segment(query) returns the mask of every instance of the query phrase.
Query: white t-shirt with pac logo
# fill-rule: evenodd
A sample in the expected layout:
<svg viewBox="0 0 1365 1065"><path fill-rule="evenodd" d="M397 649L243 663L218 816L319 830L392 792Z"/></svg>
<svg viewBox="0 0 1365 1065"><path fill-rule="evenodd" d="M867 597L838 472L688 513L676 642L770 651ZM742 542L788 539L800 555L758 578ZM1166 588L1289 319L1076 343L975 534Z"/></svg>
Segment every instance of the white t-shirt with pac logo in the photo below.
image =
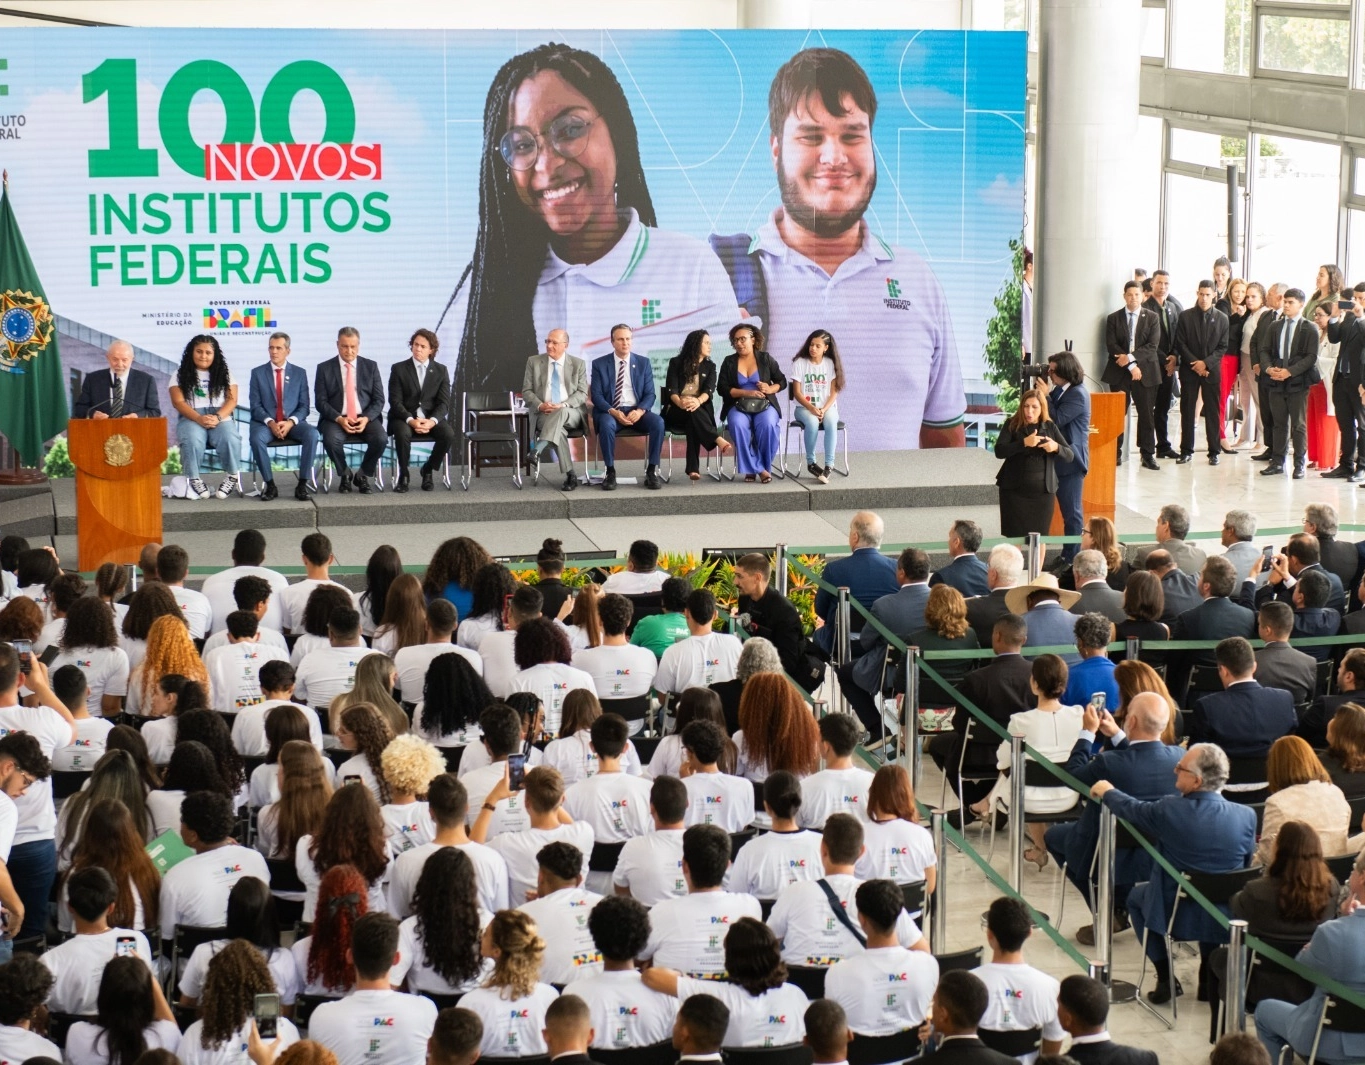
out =
<svg viewBox="0 0 1365 1065"><path fill-rule="evenodd" d="M238 609L234 592L236 583L240 578L250 576L260 577L268 582L271 588L271 594L267 602L265 613L260 620L260 625L278 631L283 625L282 593L289 587L287 578L278 572L263 566L244 565L232 567L207 576L201 586L201 591L209 599L213 618L210 631L215 634L226 631L226 617Z"/></svg>
<svg viewBox="0 0 1365 1065"><path fill-rule="evenodd" d="M257 634L257 642L264 646L274 647L284 652L286 658L292 662L291 653L286 639L279 630L263 625L258 625ZM231 641L227 629L222 629L207 637L200 658L206 661L209 654L221 647L230 645Z"/></svg>
<svg viewBox="0 0 1365 1065"><path fill-rule="evenodd" d="M264 700L240 709L233 721L231 734L234 747L245 757L266 757L270 748L265 731L265 723L270 711L281 705L293 705L302 712L308 723L310 742L321 751L323 744L323 736L318 716L312 708L293 701L293 700ZM278 801L277 794L269 801Z"/></svg>
<svg viewBox="0 0 1365 1065"><path fill-rule="evenodd" d="M506 761L499 761L475 770L462 777L468 797L467 828L476 821L489 793L506 774ZM525 807L524 792L514 792L506 798L499 800L491 817L486 839L490 841L503 833L524 831L530 828L530 819Z"/></svg>
<svg viewBox="0 0 1365 1065"><path fill-rule="evenodd" d="M826 973L825 996L844 1008L849 1028L858 1035L884 1036L919 1027L928 1016L939 975L939 964L931 953L894 946L867 949L835 964Z"/></svg>
<svg viewBox="0 0 1365 1065"><path fill-rule="evenodd" d="M128 683L130 672L128 654L120 647L104 648L84 647L60 652L49 666L49 675L55 674L56 670L66 665L77 665L85 675L90 690L86 705L88 713L95 717L103 716L102 697L106 695L125 697L128 693Z"/></svg>
<svg viewBox="0 0 1365 1065"><path fill-rule="evenodd" d="M512 907L521 907L527 900L528 894L537 887L539 865L536 856L543 847L553 842L564 842L577 847L582 856L581 874L586 878L589 872L588 865L594 842L592 827L582 822L557 825L554 829L528 828L524 831L505 833L490 840L488 846L501 855L507 864L509 879L509 896Z"/></svg>
<svg viewBox="0 0 1365 1065"><path fill-rule="evenodd" d="M424 991L439 995L458 995L474 989L493 969L492 959L484 959L481 967L474 978L458 986L452 984L432 967L425 953L424 941L418 930L418 920L414 915L400 922L398 960L390 970L389 980L392 985L401 986L406 979L408 989L415 992ZM481 932L492 921L492 915L480 908L478 919Z"/></svg>
<svg viewBox="0 0 1365 1065"><path fill-rule="evenodd" d="M654 965L677 970L687 975L718 980L725 975L724 941L730 926L745 916L761 921L761 907L757 899L749 895L721 890L695 892L663 901L652 907L650 915L651 933L640 959L653 961ZM679 988L679 1001L686 997Z"/></svg>
<svg viewBox="0 0 1365 1065"><path fill-rule="evenodd" d="M753 783L745 778L723 773L705 773L697 772L682 779L689 796L689 804L685 820L685 825L714 824L731 833L742 832L755 818Z"/></svg>
<svg viewBox="0 0 1365 1065"><path fill-rule="evenodd" d="M336 1002L320 1004L309 1019L308 1038L328 1048L336 1055L339 1065L413 1065L426 1060L426 1046L435 1024L437 1013L436 1005L425 997L387 990L358 990Z"/></svg>
<svg viewBox="0 0 1365 1065"><path fill-rule="evenodd" d="M508 908L508 878L506 864L501 855L484 844L470 842L459 846L473 865L479 905L483 910L492 913ZM412 915L416 886L427 859L443 846L434 842L429 842L401 854L390 866L388 911L401 920Z"/></svg>
<svg viewBox="0 0 1365 1065"><path fill-rule="evenodd" d="M204 663L209 675L211 708L231 714L263 701L259 679L260 668L268 661L288 661L288 654L268 645L253 641L245 641L220 647L203 657Z"/></svg>
<svg viewBox="0 0 1365 1065"><path fill-rule="evenodd" d="M590 729L583 729L572 735L553 740L546 745L543 756L543 764L557 769L561 773L566 788L582 780L598 775L599 760L591 741ZM627 745L621 756L621 769L626 775L639 776L642 770L641 764L633 742L627 741Z"/></svg>
<svg viewBox="0 0 1365 1065"><path fill-rule="evenodd" d="M249 875L269 884L270 876L265 860L258 851L236 844L229 844L185 859L167 871L162 880L160 899L160 926L163 939L170 942L177 925L219 927L225 924L229 893L238 880Z"/></svg>
<svg viewBox="0 0 1365 1065"><path fill-rule="evenodd" d="M734 858L726 879L726 886L731 890L748 893L760 899L775 900L788 885L804 880L815 880L824 874L820 853L821 834L804 829L793 832L769 831L748 842Z"/></svg>
<svg viewBox="0 0 1365 1065"><path fill-rule="evenodd" d="M191 637L197 640L205 638L213 626L213 608L208 598L200 592L180 585L169 585L169 589L186 620Z"/></svg>
<svg viewBox="0 0 1365 1065"><path fill-rule="evenodd" d="M30 1058L43 1057L58 1061L63 1061L62 1051L47 1039L32 1031L15 1026L3 1025L0 1029L0 1065L21 1065Z"/></svg>
<svg viewBox="0 0 1365 1065"><path fill-rule="evenodd" d="M643 778L623 772L597 774L577 782L566 790L564 802L565 810L577 821L583 821L592 826L596 841L607 843L621 842L650 832L653 820L649 812L651 783Z"/></svg>
<svg viewBox="0 0 1365 1065"><path fill-rule="evenodd" d="M297 666L293 698L313 707L328 707L335 696L347 693L354 687L356 669L360 661L373 652L363 646L336 647L331 645L309 652Z"/></svg>
<svg viewBox="0 0 1365 1065"><path fill-rule="evenodd" d="M492 694L499 699L503 699L514 690L512 684L519 671L514 655L515 631L500 630L484 634L478 645L478 652L482 665L482 672Z"/></svg>
<svg viewBox="0 0 1365 1065"><path fill-rule="evenodd" d="M669 1041L678 1009L679 999L646 988L639 972L632 970L606 971L576 979L564 987L563 994L576 996L588 1004L594 1032L593 1048L612 1050L645 1047Z"/></svg>
<svg viewBox="0 0 1365 1065"><path fill-rule="evenodd" d="M864 948L834 912L817 879L792 883L779 895L766 923L783 944L782 956L788 965L825 967L853 954L860 953ZM832 890L853 928L859 929L855 894L862 881L849 874L833 874L822 877ZM923 935L908 914L902 911L897 921L897 935L901 946L913 947Z"/></svg>
<svg viewBox="0 0 1365 1065"><path fill-rule="evenodd" d="M394 857L431 841L435 834L435 826L430 815L428 803L420 800L404 805L386 804L380 808L391 853Z"/></svg>
<svg viewBox="0 0 1365 1065"><path fill-rule="evenodd" d="M654 681L654 688L660 692L680 693L689 687L704 687L734 679L742 646L738 638L728 633L712 632L699 636L691 635L669 647L662 656Z"/></svg>
<svg viewBox="0 0 1365 1065"><path fill-rule="evenodd" d="M393 698L415 704L423 700L426 674L432 661L444 654L459 654L482 676L484 671L483 661L479 655L450 641L436 643L427 643L405 647L397 651L393 657L398 678Z"/></svg>
<svg viewBox="0 0 1365 1065"><path fill-rule="evenodd" d="M217 1049L203 1047L203 1021L194 1021L184 1033L176 1053L183 1065L251 1065L248 1053L249 1022L235 1032ZM281 1017L276 1021L280 1051L299 1041L298 1029L286 1018Z"/></svg>
<svg viewBox="0 0 1365 1065"><path fill-rule="evenodd" d="M539 697L544 709L544 731L550 735L558 735L562 713L563 701L571 690L584 689L597 694L592 678L585 671L557 662L540 664L521 671L512 678L510 692L532 692Z"/></svg>
<svg viewBox="0 0 1365 1065"><path fill-rule="evenodd" d="M667 899L680 898L687 895L687 888L682 869L682 845L683 829L667 829L660 831L650 831L627 840L618 859L612 878L613 886L628 888L631 896L649 909Z"/></svg>
<svg viewBox="0 0 1365 1065"><path fill-rule="evenodd" d="M708 994L720 999L729 1009L729 1019L723 1047L776 1047L800 1043L805 1035L804 1016L810 1001L796 985L784 984L755 996L736 984L683 977L679 979L677 992L680 1002L695 994Z"/></svg>
<svg viewBox="0 0 1365 1065"><path fill-rule="evenodd" d="M564 985L575 979L602 971L602 958L588 928L588 915L604 897L578 886L558 890L539 898L526 902L519 908L533 919L541 936L547 944L541 967L541 979L552 984Z"/></svg>
<svg viewBox="0 0 1365 1065"><path fill-rule="evenodd" d="M115 726L115 721L99 717L88 717L76 719L76 738L73 743L55 750L51 759L52 767L55 771L90 772L105 752L108 735Z"/></svg>
<svg viewBox="0 0 1365 1065"><path fill-rule="evenodd" d="M306 578L286 587L284 591L272 596L272 600L278 598L282 613L282 626L286 631L303 633L303 619L308 599L314 589L321 585L331 584L346 590L351 597L353 608L360 612L360 604L357 595L336 581Z"/></svg>
<svg viewBox="0 0 1365 1065"><path fill-rule="evenodd" d="M573 655L572 664L591 675L600 699L626 699L646 695L651 689L658 670L658 661L647 648L627 644L622 646L606 645L580 650Z"/></svg>
<svg viewBox="0 0 1365 1065"><path fill-rule="evenodd" d="M1058 1020L1057 1001L1060 985L1056 978L1027 964L988 962L971 971L985 984L989 996L987 1008L978 1026L995 1031L1014 1031L1040 1027L1042 1040L1061 1041L1065 1033ZM1038 1055L1034 1053L1018 1058L1025 1065L1031 1065Z"/></svg>
<svg viewBox="0 0 1365 1065"><path fill-rule="evenodd" d="M925 880L925 870L936 867L937 861L931 833L921 825L898 818L882 821L868 821L864 823L864 853L857 862L856 873L861 880L888 879L900 884Z"/></svg>
<svg viewBox="0 0 1365 1065"><path fill-rule="evenodd" d="M483 1027L482 1056L492 1058L530 1057L544 1055L547 1049L542 1035L546 1011L559 994L552 986L544 982L536 984L530 995L523 998L503 998L503 988L478 988L465 994L459 1002L460 1008L470 1010L480 1017ZM420 1054L403 1065L414 1065L426 1059Z"/></svg>
<svg viewBox="0 0 1365 1065"><path fill-rule="evenodd" d="M863 769L853 767L846 769L825 769L801 780L802 800L797 819L803 827L822 829L829 816L835 813L848 813L858 817L860 821L867 822L867 798L873 774Z"/></svg>
<svg viewBox="0 0 1365 1065"><path fill-rule="evenodd" d="M9 706L0 708L0 739L14 731L26 731L34 736L45 756L51 759L56 750L74 743L73 726L55 710L47 706L31 707ZM15 847L31 842L53 839L55 835L56 817L50 777L35 782L14 802L18 812L18 825L12 842Z"/></svg>

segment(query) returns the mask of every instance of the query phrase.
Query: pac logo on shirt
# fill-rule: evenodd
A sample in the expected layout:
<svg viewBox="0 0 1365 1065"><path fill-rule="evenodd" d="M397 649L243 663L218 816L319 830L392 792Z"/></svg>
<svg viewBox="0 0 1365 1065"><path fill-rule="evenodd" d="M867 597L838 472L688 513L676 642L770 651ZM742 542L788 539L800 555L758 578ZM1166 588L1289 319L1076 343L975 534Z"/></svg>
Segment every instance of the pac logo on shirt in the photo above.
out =
<svg viewBox="0 0 1365 1065"><path fill-rule="evenodd" d="M523 1009L519 1010L513 1010L509 1011L509 1017L512 1019L527 1019L529 1016L529 1009Z"/></svg>
<svg viewBox="0 0 1365 1065"><path fill-rule="evenodd" d="M785 1015L769 1015L768 1020L769 1024L785 1025L787 1023Z"/></svg>
<svg viewBox="0 0 1365 1065"><path fill-rule="evenodd" d="M844 795L841 801L846 804L853 805L857 805L860 801L860 797L856 795L851 796L847 795Z"/></svg>
<svg viewBox="0 0 1365 1065"><path fill-rule="evenodd" d="M704 797L705 803L708 805L717 805L722 803L723 797L719 795L709 795Z"/></svg>
<svg viewBox="0 0 1365 1065"><path fill-rule="evenodd" d="M86 739L78 739L71 745L75 747L94 747L94 741Z"/></svg>
<svg viewBox="0 0 1365 1065"><path fill-rule="evenodd" d="M728 915L718 915L710 917L710 924L728 924L729 920Z"/></svg>
<svg viewBox="0 0 1365 1065"><path fill-rule="evenodd" d="M620 1006L618 1009L618 1016L638 1016L639 1011L637 1007Z"/></svg>
<svg viewBox="0 0 1365 1065"><path fill-rule="evenodd" d="M901 857L908 856L909 851L909 847L890 847L889 852L890 856L897 857Z"/></svg>
<svg viewBox="0 0 1365 1065"><path fill-rule="evenodd" d="M393 1027L395 1023L395 1017L374 1017L372 1020L372 1026L377 1027Z"/></svg>
<svg viewBox="0 0 1365 1065"><path fill-rule="evenodd" d="M802 859L791 859L789 862L789 868L805 868L807 864L806 860Z"/></svg>
<svg viewBox="0 0 1365 1065"><path fill-rule="evenodd" d="M616 669L614 675L619 677L632 675L630 669Z"/></svg>
<svg viewBox="0 0 1365 1065"><path fill-rule="evenodd" d="M555 692L565 691L569 691L569 684L566 682L557 682L552 682L551 690Z"/></svg>
<svg viewBox="0 0 1365 1065"><path fill-rule="evenodd" d="M705 659L705 666L708 668L712 668L717 666L721 663L719 657L714 659Z"/></svg>
<svg viewBox="0 0 1365 1065"><path fill-rule="evenodd" d="M93 667L93 660L87 659L83 660L77 659L75 664L82 669Z"/></svg>
<svg viewBox="0 0 1365 1065"><path fill-rule="evenodd" d="M888 982L903 982L908 980L908 974L903 972L901 973L888 973Z"/></svg>
<svg viewBox="0 0 1365 1065"><path fill-rule="evenodd" d="M240 864L236 865L228 866L224 866L223 870L225 874L242 873L242 868Z"/></svg>
<svg viewBox="0 0 1365 1065"><path fill-rule="evenodd" d="M1011 988L1007 988L1002 991L1004 997L1018 1000L1022 1000L1024 997L1024 991Z"/></svg>
<svg viewBox="0 0 1365 1065"><path fill-rule="evenodd" d="M621 799L619 800L613 800L610 805L611 809L614 810L626 809L628 807L628 803L626 799Z"/></svg>
<svg viewBox="0 0 1365 1065"><path fill-rule="evenodd" d="M569 904L570 908L586 907L588 905L586 900L570 900Z"/></svg>

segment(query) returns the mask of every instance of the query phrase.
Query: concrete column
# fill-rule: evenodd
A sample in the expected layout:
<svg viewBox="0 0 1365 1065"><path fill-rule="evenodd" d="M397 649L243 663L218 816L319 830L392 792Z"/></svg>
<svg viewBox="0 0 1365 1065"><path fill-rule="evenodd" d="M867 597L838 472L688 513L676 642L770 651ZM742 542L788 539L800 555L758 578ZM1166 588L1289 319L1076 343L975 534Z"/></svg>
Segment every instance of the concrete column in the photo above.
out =
<svg viewBox="0 0 1365 1065"><path fill-rule="evenodd" d="M1137 148L1140 60L1140 0L1041 0L1039 55L1039 123L1037 153L1039 201L1035 255L1035 357L1063 349L1063 340L1070 339L1086 373L1097 377L1101 368L1103 316L1121 305L1122 285L1138 260L1140 227L1156 226L1156 220L1136 216Z"/></svg>

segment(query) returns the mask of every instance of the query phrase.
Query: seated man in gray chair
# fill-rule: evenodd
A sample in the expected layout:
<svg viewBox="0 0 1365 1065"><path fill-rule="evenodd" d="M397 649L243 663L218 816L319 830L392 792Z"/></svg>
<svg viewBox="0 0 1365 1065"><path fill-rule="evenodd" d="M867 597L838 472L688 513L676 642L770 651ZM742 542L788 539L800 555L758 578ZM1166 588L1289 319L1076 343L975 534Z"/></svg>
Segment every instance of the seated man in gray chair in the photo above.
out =
<svg viewBox="0 0 1365 1065"><path fill-rule="evenodd" d="M533 420L533 448L531 459L534 469L540 461L540 452L546 445L554 448L561 472L565 475L562 490L571 491L579 485L567 434L577 429L586 432L587 370L583 360L567 356L568 334L564 329L557 328L550 331L545 340L546 353L531 356L526 362L521 393Z"/></svg>

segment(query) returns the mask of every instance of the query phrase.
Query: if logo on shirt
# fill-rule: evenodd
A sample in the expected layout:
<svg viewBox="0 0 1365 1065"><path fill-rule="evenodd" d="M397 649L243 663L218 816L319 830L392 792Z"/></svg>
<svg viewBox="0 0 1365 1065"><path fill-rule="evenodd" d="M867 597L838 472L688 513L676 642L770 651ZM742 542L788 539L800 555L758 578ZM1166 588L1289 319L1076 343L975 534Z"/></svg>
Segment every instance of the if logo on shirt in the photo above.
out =
<svg viewBox="0 0 1365 1065"><path fill-rule="evenodd" d="M883 301L887 309L910 310L910 301L902 296L901 282L897 279L886 277L887 296Z"/></svg>

